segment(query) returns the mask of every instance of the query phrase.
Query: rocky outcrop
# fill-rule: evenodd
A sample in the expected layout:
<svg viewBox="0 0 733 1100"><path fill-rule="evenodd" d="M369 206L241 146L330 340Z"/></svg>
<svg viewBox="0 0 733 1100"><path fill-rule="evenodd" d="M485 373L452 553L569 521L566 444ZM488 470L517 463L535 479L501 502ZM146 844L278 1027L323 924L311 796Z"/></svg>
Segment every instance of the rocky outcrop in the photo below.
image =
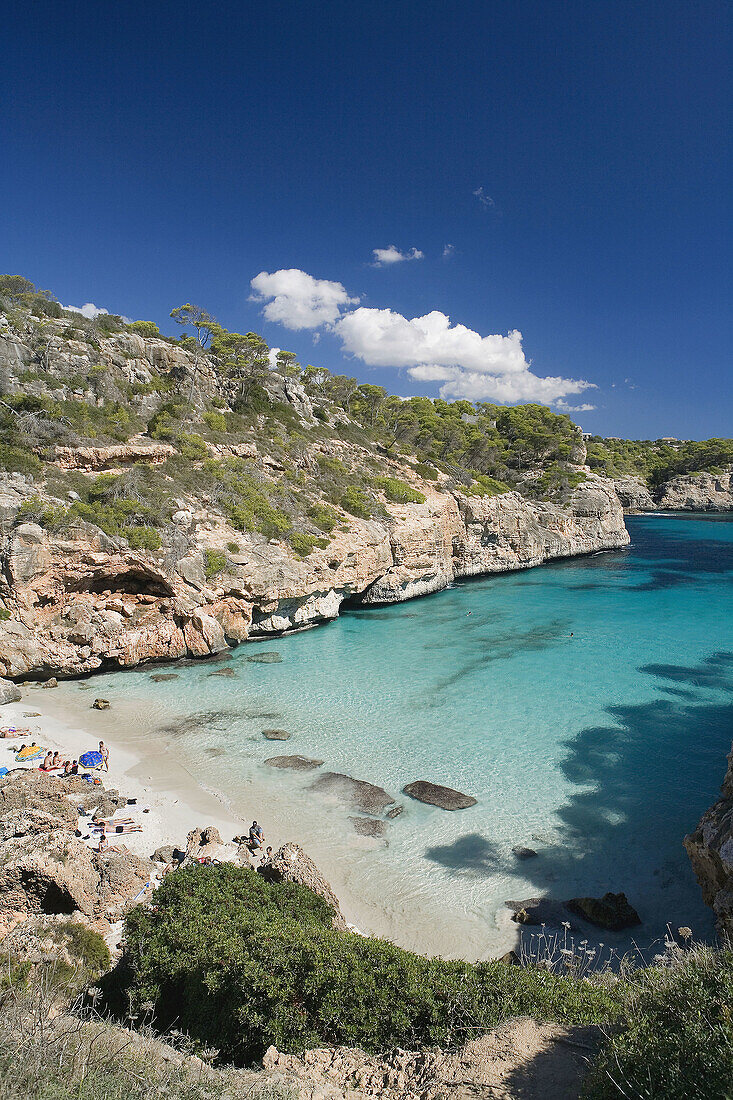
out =
<svg viewBox="0 0 733 1100"><path fill-rule="evenodd" d="M684 838L684 843L705 902L714 911L720 935L733 939L733 746L728 758L728 767L721 793L721 797L703 816L694 832Z"/></svg>
<svg viewBox="0 0 733 1100"><path fill-rule="evenodd" d="M373 1056L358 1049L341 1047L310 1050L301 1055L282 1053L271 1046L262 1061L266 1074L283 1073L283 1083L301 1097L320 1097L324 1100L347 1097L354 1100L379 1097L385 1100L472 1100L480 1096L500 1100L572 1100L579 1097L590 1058L601 1044L601 1028L542 1024L523 1016L507 1022L453 1051L427 1050L413 1051L397 1050Z"/></svg>
<svg viewBox="0 0 733 1100"><path fill-rule="evenodd" d="M630 513L649 511L657 507L646 483L642 478L633 476L618 477L613 480L614 487L625 512Z"/></svg>
<svg viewBox="0 0 733 1100"><path fill-rule="evenodd" d="M423 780L408 783L403 789L403 792L414 799L433 806L452 811L463 809L476 805L477 801L474 797L470 796L451 788Z"/></svg>
<svg viewBox="0 0 733 1100"><path fill-rule="evenodd" d="M8 928L33 915L68 916L75 914L89 921L113 922L119 919L149 879L151 864L123 848L102 852L93 851L77 837L78 804L88 812L108 797L102 788L90 790L89 785L75 776L63 780L34 771L17 771L0 779L0 927ZM114 807L121 799L113 797L111 803Z"/></svg>
<svg viewBox="0 0 733 1100"><path fill-rule="evenodd" d="M310 789L324 795L332 797L345 804L353 807L364 813L380 816L389 806L394 805L395 799L381 787L340 773L326 772L310 785Z"/></svg>
<svg viewBox="0 0 733 1100"><path fill-rule="evenodd" d="M6 704L20 700L22 696L19 688L13 682L0 678L0 705Z"/></svg>
<svg viewBox="0 0 733 1100"><path fill-rule="evenodd" d="M733 471L725 470L718 473L704 472L678 475L669 479L652 491L641 477L629 476L613 479L613 484L625 512L630 513L660 510L701 512L710 511L733 511Z"/></svg>
<svg viewBox="0 0 733 1100"><path fill-rule="evenodd" d="M299 845L291 842L282 846L271 859L264 862L256 869L267 881L279 883L290 882L304 886L327 902L333 914L333 927L344 932L347 928L337 897L315 864Z"/></svg>
<svg viewBox="0 0 733 1100"><path fill-rule="evenodd" d="M696 511L726 511L733 510L733 473L729 470L715 474L706 472L681 475L672 478L663 485L656 496L657 507L661 509Z"/></svg>

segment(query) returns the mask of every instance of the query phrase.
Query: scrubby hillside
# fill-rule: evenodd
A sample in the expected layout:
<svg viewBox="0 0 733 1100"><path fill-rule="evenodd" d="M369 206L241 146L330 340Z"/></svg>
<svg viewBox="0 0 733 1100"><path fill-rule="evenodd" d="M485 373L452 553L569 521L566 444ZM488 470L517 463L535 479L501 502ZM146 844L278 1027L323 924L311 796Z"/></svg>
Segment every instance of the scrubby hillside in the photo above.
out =
<svg viewBox="0 0 733 1100"><path fill-rule="evenodd" d="M389 397L383 389L298 363L290 352L274 356L258 335L227 332L202 310L187 305L171 312L183 331L180 341L162 336L152 322L70 314L18 276L0 279L0 520L3 532L3 579L0 583L0 675L72 675L112 663L204 655L252 636L298 628L336 616L342 601L391 602L438 590L457 577L531 566L553 558L625 545L628 540L614 486L587 469L581 432L568 418L533 405L514 408Z"/></svg>

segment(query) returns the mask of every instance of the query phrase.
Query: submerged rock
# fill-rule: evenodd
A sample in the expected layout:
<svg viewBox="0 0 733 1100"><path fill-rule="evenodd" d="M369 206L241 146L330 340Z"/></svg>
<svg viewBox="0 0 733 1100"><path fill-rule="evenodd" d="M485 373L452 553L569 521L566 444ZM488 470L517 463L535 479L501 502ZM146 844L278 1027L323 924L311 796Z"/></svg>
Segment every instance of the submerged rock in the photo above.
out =
<svg viewBox="0 0 733 1100"><path fill-rule="evenodd" d="M101 698L96 698L92 704L92 708L98 710L105 710L110 708L110 704L109 700Z"/></svg>
<svg viewBox="0 0 733 1100"><path fill-rule="evenodd" d="M616 894L609 892L599 899L588 897L580 897L569 900L566 904L569 910L594 924L612 931L618 931L641 924L641 918L623 893Z"/></svg>
<svg viewBox="0 0 733 1100"><path fill-rule="evenodd" d="M171 681L179 679L179 674L175 673L160 673L151 675L150 679L155 683L162 682Z"/></svg>
<svg viewBox="0 0 733 1100"><path fill-rule="evenodd" d="M217 677L232 678L236 677L236 671L230 667L226 666L215 670L207 674L211 677Z"/></svg>
<svg viewBox="0 0 733 1100"><path fill-rule="evenodd" d="M360 835L373 838L382 838L386 835L387 823L383 820L367 817L352 817L348 820L351 822L355 832Z"/></svg>
<svg viewBox="0 0 733 1100"><path fill-rule="evenodd" d="M296 843L290 842L282 846L272 858L259 866L256 871L268 882L293 882L306 887L326 901L333 913L333 927L346 932L347 925L340 908L338 899L312 859Z"/></svg>
<svg viewBox="0 0 733 1100"><path fill-rule="evenodd" d="M520 924L537 925L543 924L558 926L568 918L568 911L563 903L546 897L534 897L518 901L506 901L506 906L513 911L512 921Z"/></svg>
<svg viewBox="0 0 733 1100"><path fill-rule="evenodd" d="M280 663L283 659L279 652L269 651L251 655L246 657L246 661L257 663Z"/></svg>
<svg viewBox="0 0 733 1100"><path fill-rule="evenodd" d="M321 776L311 785L310 789L324 794L336 796L341 802L354 807L364 813L379 816L396 800L381 787L340 773L327 772Z"/></svg>
<svg viewBox="0 0 733 1100"><path fill-rule="evenodd" d="M285 741L290 739L292 735L287 731L280 729L266 729L262 731L262 735L267 739L273 741Z"/></svg>
<svg viewBox="0 0 733 1100"><path fill-rule="evenodd" d="M409 796L421 802L451 811L468 808L477 804L477 799L451 788L423 780L410 783L403 788L403 792Z"/></svg>
<svg viewBox="0 0 733 1100"><path fill-rule="evenodd" d="M538 853L533 849L519 845L512 847L512 852L518 860L524 861L536 857Z"/></svg>
<svg viewBox="0 0 733 1100"><path fill-rule="evenodd" d="M323 765L324 761L307 758L299 755L285 755L272 757L265 760L265 764L269 766L281 769L286 769L298 771L306 771L315 769Z"/></svg>

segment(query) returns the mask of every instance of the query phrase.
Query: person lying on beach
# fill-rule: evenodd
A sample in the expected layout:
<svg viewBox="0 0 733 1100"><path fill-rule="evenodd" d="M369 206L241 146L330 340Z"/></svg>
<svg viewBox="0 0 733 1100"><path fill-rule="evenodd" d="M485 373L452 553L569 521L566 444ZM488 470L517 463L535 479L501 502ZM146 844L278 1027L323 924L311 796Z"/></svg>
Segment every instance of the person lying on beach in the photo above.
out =
<svg viewBox="0 0 733 1100"><path fill-rule="evenodd" d="M265 836L263 830L256 820L250 826L248 846L251 852L261 851L264 845Z"/></svg>
<svg viewBox="0 0 733 1100"><path fill-rule="evenodd" d="M114 832L115 834L138 832L142 832L143 830L141 825L129 823L121 824L114 824L107 826L110 832Z"/></svg>

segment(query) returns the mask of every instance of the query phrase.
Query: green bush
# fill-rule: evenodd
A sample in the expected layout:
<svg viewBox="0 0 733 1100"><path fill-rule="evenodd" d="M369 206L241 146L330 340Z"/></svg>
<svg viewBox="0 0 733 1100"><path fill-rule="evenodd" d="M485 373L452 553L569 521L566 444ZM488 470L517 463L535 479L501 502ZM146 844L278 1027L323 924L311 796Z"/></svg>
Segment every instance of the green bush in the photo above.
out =
<svg viewBox="0 0 733 1100"><path fill-rule="evenodd" d="M139 335L144 338L152 338L160 336L159 328L155 322L143 320L140 320L129 323L127 326L128 330Z"/></svg>
<svg viewBox="0 0 733 1100"><path fill-rule="evenodd" d="M372 1051L429 1044L453 1045L512 1016L532 1012L543 1018L582 1023L604 1021L614 1016L614 1003L604 990L549 973L491 963L472 964L418 956L382 941L332 929L330 911L324 901L300 885L267 883L256 872L228 865L184 868L166 877L154 897L155 911L138 906L126 919L124 965L106 987L110 994L120 982L133 1012L152 1002L157 1027L181 1026L199 1041L217 1046L222 1058L242 1064L258 1060L271 1042L284 1051L298 1051L325 1044L344 1044Z"/></svg>
<svg viewBox="0 0 733 1100"><path fill-rule="evenodd" d="M289 537L290 545L299 557L303 558L308 556L315 547L324 548L328 545L328 540L314 536L301 532L292 532Z"/></svg>
<svg viewBox="0 0 733 1100"><path fill-rule="evenodd" d="M343 495L340 502L343 509L353 515L363 518L370 518L372 514L372 503L370 499L363 491L353 486L349 486Z"/></svg>
<svg viewBox="0 0 733 1100"><path fill-rule="evenodd" d="M12 472L18 472L28 477L35 478L41 474L43 467L42 462L29 450L5 444L0 444L0 468Z"/></svg>
<svg viewBox="0 0 733 1100"><path fill-rule="evenodd" d="M208 456L208 449L204 440L200 435L193 433L178 433L174 440L175 445L184 458L194 461L203 459Z"/></svg>
<svg viewBox="0 0 733 1100"><path fill-rule="evenodd" d="M330 533L339 521L339 517L335 510L326 505L317 502L310 506L308 510L308 514L315 526L326 533Z"/></svg>
<svg viewBox="0 0 733 1100"><path fill-rule="evenodd" d="M490 477L483 475L479 475L472 486L467 490L471 495L480 496L495 496L510 491L509 486L504 483Z"/></svg>
<svg viewBox="0 0 733 1100"><path fill-rule="evenodd" d="M373 483L385 496L389 500L396 503L424 503L426 499L423 494L398 478L387 476L381 476L374 479Z"/></svg>
<svg viewBox="0 0 733 1100"><path fill-rule="evenodd" d="M434 481L438 479L438 471L432 466L426 463L418 462L413 467L416 473L421 477L426 480Z"/></svg>
<svg viewBox="0 0 733 1100"><path fill-rule="evenodd" d="M227 549L230 553L234 554L238 553L240 548L238 543L231 541L227 543Z"/></svg>
<svg viewBox="0 0 733 1100"><path fill-rule="evenodd" d="M208 411L203 414L203 419L211 431L222 433L226 432L227 428L227 421L225 416L221 413L212 411Z"/></svg>
<svg viewBox="0 0 733 1100"><path fill-rule="evenodd" d="M203 553L204 563L204 570L206 578L210 579L222 572L226 567L226 557L222 552L206 548Z"/></svg>
<svg viewBox="0 0 733 1100"><path fill-rule="evenodd" d="M624 1097L647 1100L728 1100L733 1094L733 950L701 947L667 960L668 965L638 970L626 984L626 1000L623 1025L612 1034L587 1083L584 1095L590 1100L617 1100Z"/></svg>

